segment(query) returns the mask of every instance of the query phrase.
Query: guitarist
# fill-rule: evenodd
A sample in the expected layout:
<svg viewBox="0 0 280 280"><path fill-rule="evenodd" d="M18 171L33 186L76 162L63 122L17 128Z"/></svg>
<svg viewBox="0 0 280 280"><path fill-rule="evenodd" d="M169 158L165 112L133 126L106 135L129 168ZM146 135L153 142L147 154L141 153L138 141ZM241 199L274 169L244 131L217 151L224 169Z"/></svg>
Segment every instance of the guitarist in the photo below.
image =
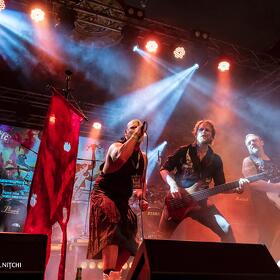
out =
<svg viewBox="0 0 280 280"><path fill-rule="evenodd" d="M258 224L259 236L259 242L266 244L273 254L274 249L272 247L273 240L276 236L275 235L280 229L280 196L279 198L280 191L279 168L276 164L264 151L264 142L260 136L255 134L248 134L245 138L245 144L250 155L243 160L242 172L244 176L249 176L266 171L278 178L270 181L260 180L250 184L251 195L257 224ZM280 248L278 248L278 258L280 258ZM279 200L277 205L277 200L272 199L274 197ZM271 193L271 199L268 198Z"/></svg>
<svg viewBox="0 0 280 280"><path fill-rule="evenodd" d="M215 136L215 128L213 124L210 120L200 120L195 125L193 129L193 134L195 138L194 142L187 146L183 146L176 150L174 154L168 157L167 161L162 165L160 173L164 181L169 185L170 189L169 193L166 198L166 202L169 194L174 201L182 199L185 192L190 194L196 190L196 185L200 185L199 182L204 182L204 187L208 188L208 185L213 178L215 185L225 184L225 179L222 160L210 147ZM220 237L221 241L226 242L235 242L235 238L233 234L231 226L215 206L210 204L208 200L202 200L198 205L182 216L178 219L174 219L171 214L167 202L165 205L162 214L159 226L160 235L164 238L170 238L177 226L184 218L189 217L199 222L203 225L209 228ZM236 192L243 191L241 187L230 192ZM239 186L248 182L239 180Z"/></svg>

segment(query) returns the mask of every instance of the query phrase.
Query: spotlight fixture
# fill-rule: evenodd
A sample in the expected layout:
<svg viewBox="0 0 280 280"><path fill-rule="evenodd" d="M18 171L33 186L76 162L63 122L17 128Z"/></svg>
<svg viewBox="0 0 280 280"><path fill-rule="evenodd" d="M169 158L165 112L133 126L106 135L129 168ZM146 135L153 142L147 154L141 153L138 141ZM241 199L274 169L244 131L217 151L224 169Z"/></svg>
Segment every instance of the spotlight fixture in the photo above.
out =
<svg viewBox="0 0 280 280"><path fill-rule="evenodd" d="M127 5L125 5L125 8L124 6L126 16L130 17L134 17L134 18L142 20L145 16L145 14L144 9L140 8Z"/></svg>
<svg viewBox="0 0 280 280"><path fill-rule="evenodd" d="M206 40L210 39L209 38L209 33L201 30L193 30L193 37L197 39Z"/></svg>
<svg viewBox="0 0 280 280"><path fill-rule="evenodd" d="M158 49L158 43L154 40L148 40L145 46L146 50L151 53L156 53Z"/></svg>
<svg viewBox="0 0 280 280"><path fill-rule="evenodd" d="M134 46L138 44L138 42L139 30L133 26L128 24L124 26L123 27L121 31L122 37L121 43L126 46L133 49Z"/></svg>
<svg viewBox="0 0 280 280"><path fill-rule="evenodd" d="M179 46L175 48L173 52L174 57L177 59L183 59L184 55L185 57L186 52L184 47L183 46Z"/></svg>
<svg viewBox="0 0 280 280"><path fill-rule="evenodd" d="M94 269L96 266L95 262L89 262L89 263L88 267L89 265L89 269Z"/></svg>
<svg viewBox="0 0 280 280"><path fill-rule="evenodd" d="M147 6L147 4L148 0L140 0L140 5L142 8L146 8Z"/></svg>
<svg viewBox="0 0 280 280"><path fill-rule="evenodd" d="M5 0L0 0L0 12L6 8Z"/></svg>
<svg viewBox="0 0 280 280"><path fill-rule="evenodd" d="M44 0L30 0L30 16L33 22L40 23L44 21L48 12L48 9L49 7Z"/></svg>
<svg viewBox="0 0 280 280"><path fill-rule="evenodd" d="M94 122L92 126L94 129L99 130L103 127L102 126L101 123L97 122Z"/></svg>
<svg viewBox="0 0 280 280"><path fill-rule="evenodd" d="M138 49L139 51L139 49L138 45L134 45L136 46L133 46L133 52L136 52Z"/></svg>
<svg viewBox="0 0 280 280"><path fill-rule="evenodd" d="M36 23L43 22L45 18L45 14L44 10L38 7L35 7L34 9L33 7L30 13L30 16L32 20L36 22Z"/></svg>
<svg viewBox="0 0 280 280"><path fill-rule="evenodd" d="M76 10L75 12L73 8L62 5L59 9L57 15L57 22L55 26L58 29L65 31L72 31L75 27L75 22L77 15Z"/></svg>
<svg viewBox="0 0 280 280"><path fill-rule="evenodd" d="M52 124L55 124L56 120L56 119L55 115L51 115L49 118L49 122Z"/></svg>
<svg viewBox="0 0 280 280"><path fill-rule="evenodd" d="M209 38L209 33L205 32L204 31L201 35L201 36L204 40L208 40Z"/></svg>
<svg viewBox="0 0 280 280"><path fill-rule="evenodd" d="M226 60L223 60L219 62L218 65L218 70L222 72L225 72L230 70L230 62Z"/></svg>

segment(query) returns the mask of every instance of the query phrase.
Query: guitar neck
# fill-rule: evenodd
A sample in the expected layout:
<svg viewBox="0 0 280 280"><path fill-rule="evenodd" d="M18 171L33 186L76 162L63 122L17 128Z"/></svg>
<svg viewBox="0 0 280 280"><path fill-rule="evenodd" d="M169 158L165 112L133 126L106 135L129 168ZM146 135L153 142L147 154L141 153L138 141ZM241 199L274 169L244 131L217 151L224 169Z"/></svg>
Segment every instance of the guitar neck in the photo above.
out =
<svg viewBox="0 0 280 280"><path fill-rule="evenodd" d="M204 189L191 194L192 198L196 201L199 201L207 198L214 195L227 191L237 188L239 185L239 180L237 181L238 180L231 182L215 186L214 188ZM251 176L245 178L251 182L257 181L264 178L267 174L268 173L264 172Z"/></svg>

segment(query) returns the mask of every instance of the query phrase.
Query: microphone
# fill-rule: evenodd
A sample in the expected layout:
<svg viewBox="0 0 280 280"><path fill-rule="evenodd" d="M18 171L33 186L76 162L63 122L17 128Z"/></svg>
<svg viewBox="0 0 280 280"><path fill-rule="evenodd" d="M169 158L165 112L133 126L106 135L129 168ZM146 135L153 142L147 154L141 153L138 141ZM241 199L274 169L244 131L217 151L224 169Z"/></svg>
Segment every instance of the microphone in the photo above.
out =
<svg viewBox="0 0 280 280"><path fill-rule="evenodd" d="M141 127L141 134L143 135L147 130L147 123L148 122L144 121Z"/></svg>

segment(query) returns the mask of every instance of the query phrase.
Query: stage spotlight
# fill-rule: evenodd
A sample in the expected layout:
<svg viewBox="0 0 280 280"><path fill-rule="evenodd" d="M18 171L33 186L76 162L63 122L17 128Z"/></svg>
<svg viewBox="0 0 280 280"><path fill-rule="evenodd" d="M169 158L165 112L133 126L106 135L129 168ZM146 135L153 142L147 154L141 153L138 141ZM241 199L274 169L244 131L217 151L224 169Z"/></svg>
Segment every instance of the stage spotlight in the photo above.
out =
<svg viewBox="0 0 280 280"><path fill-rule="evenodd" d="M142 20L145 16L145 14L144 9L140 8L127 5L125 5L125 12L126 16L131 17L133 17L137 19L141 19Z"/></svg>
<svg viewBox="0 0 280 280"><path fill-rule="evenodd" d="M201 32L199 30L195 30L194 32L194 36L197 38L199 38L201 36Z"/></svg>
<svg viewBox="0 0 280 280"><path fill-rule="evenodd" d="M138 44L137 46L136 44L133 48L133 52L137 52L135 51L139 50Z"/></svg>
<svg viewBox="0 0 280 280"><path fill-rule="evenodd" d="M205 32L202 32L201 36L204 40L208 40L209 38L209 33Z"/></svg>
<svg viewBox="0 0 280 280"><path fill-rule="evenodd" d="M45 17L45 13L44 10L38 7L34 7L34 9L33 7L30 13L30 16L32 20L38 23L39 22L40 22L44 21Z"/></svg>
<svg viewBox="0 0 280 280"><path fill-rule="evenodd" d="M158 48L158 43L154 40L151 40L147 41L147 42L145 46L146 50L151 53L156 53Z"/></svg>
<svg viewBox="0 0 280 280"><path fill-rule="evenodd" d="M195 63L197 64L194 64L194 68L197 69L199 68L199 64Z"/></svg>
<svg viewBox="0 0 280 280"><path fill-rule="evenodd" d="M56 120L56 119L55 115L51 115L49 118L49 122L52 124L55 124Z"/></svg>
<svg viewBox="0 0 280 280"><path fill-rule="evenodd" d="M231 70L230 69L230 62L226 60L222 60L224 61L220 61L218 65L218 67L219 71L223 72Z"/></svg>
<svg viewBox="0 0 280 280"><path fill-rule="evenodd" d="M143 10L137 10L136 15L138 16L136 17L140 19L144 18L144 14Z"/></svg>
<svg viewBox="0 0 280 280"><path fill-rule="evenodd" d="M133 26L132 26L128 24L124 26L123 27L121 31L122 39L121 38L121 43L125 46L132 49L134 48L134 46L138 45L138 40L139 30Z"/></svg>
<svg viewBox="0 0 280 280"><path fill-rule="evenodd" d="M0 0L0 12L6 8L6 5L4 0Z"/></svg>
<svg viewBox="0 0 280 280"><path fill-rule="evenodd" d="M97 268L100 270L104 269L103 268L103 265L101 261L100 260L97 264Z"/></svg>
<svg viewBox="0 0 280 280"><path fill-rule="evenodd" d="M94 122L92 126L94 129L99 130L103 127L102 126L101 123L97 122Z"/></svg>
<svg viewBox="0 0 280 280"><path fill-rule="evenodd" d="M197 39L208 40L209 38L209 33L201 30L193 30L193 36Z"/></svg>
<svg viewBox="0 0 280 280"><path fill-rule="evenodd" d="M89 262L89 266L88 264L89 269L95 269L96 265L95 262L91 261L93 262Z"/></svg>
<svg viewBox="0 0 280 280"><path fill-rule="evenodd" d="M177 59L183 59L184 55L185 57L186 52L184 47L183 46L179 46L175 48L173 52L174 57Z"/></svg>
<svg viewBox="0 0 280 280"><path fill-rule="evenodd" d="M82 269L86 269L88 265L86 261L82 261L80 264L80 266Z"/></svg>
<svg viewBox="0 0 280 280"><path fill-rule="evenodd" d="M65 31L72 31L75 27L75 23L77 15L76 11L73 10L73 8L64 6L61 6L58 11L57 16L57 22L55 26L57 29Z"/></svg>

